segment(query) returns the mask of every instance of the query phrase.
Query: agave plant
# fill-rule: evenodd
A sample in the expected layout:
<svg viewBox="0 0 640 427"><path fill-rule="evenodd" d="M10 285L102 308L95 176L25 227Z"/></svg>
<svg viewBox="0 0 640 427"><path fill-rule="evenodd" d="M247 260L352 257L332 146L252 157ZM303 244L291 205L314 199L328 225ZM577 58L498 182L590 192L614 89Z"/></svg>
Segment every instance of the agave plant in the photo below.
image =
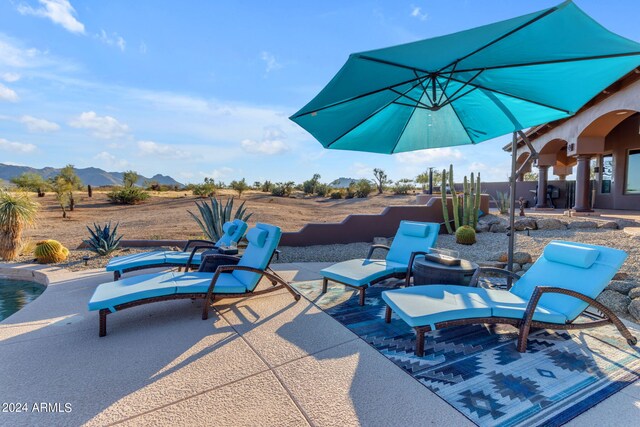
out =
<svg viewBox="0 0 640 427"><path fill-rule="evenodd" d="M188 210L188 212L193 218L201 229L207 239L215 242L221 238L223 234L222 227L224 223L234 219L240 219L246 222L253 214L247 213L244 207L245 201L240 205L232 216L234 198L228 198L224 206L222 201L215 198L210 198L210 205L205 201L200 202L196 201L195 203L200 213L200 217Z"/></svg>
<svg viewBox="0 0 640 427"><path fill-rule="evenodd" d="M31 200L26 193L12 193L0 190L0 258L7 260L14 260L18 255L22 246L22 233L25 228L34 225L39 205L39 204Z"/></svg>
<svg viewBox="0 0 640 427"><path fill-rule="evenodd" d="M111 225L111 221L103 226L93 223L93 230L87 226L87 229L90 234L90 239L84 241L90 251L94 252L101 256L105 256L110 254L118 248L123 235L117 236L117 230L119 223L117 223L112 229Z"/></svg>

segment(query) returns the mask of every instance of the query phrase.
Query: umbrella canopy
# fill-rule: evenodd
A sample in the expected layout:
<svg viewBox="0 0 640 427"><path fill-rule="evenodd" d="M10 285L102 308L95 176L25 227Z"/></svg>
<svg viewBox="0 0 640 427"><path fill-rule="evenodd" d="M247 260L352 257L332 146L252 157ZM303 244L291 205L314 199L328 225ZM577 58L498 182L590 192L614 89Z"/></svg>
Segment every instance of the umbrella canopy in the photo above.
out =
<svg viewBox="0 0 640 427"><path fill-rule="evenodd" d="M475 143L572 115L601 90L639 65L640 44L617 35L604 28L568 0L553 8L453 34L382 49L352 54L339 72L317 96L290 118L308 131L326 148L383 153L391 153Z"/></svg>

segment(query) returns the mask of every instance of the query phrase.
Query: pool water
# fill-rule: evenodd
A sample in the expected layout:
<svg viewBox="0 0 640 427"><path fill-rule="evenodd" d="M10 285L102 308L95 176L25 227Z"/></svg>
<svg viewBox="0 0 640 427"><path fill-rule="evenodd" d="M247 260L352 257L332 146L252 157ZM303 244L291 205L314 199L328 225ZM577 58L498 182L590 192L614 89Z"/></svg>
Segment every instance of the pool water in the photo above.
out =
<svg viewBox="0 0 640 427"><path fill-rule="evenodd" d="M35 299L45 290L46 286L38 283L20 280L4 279L0 278L0 322L19 310L27 304Z"/></svg>

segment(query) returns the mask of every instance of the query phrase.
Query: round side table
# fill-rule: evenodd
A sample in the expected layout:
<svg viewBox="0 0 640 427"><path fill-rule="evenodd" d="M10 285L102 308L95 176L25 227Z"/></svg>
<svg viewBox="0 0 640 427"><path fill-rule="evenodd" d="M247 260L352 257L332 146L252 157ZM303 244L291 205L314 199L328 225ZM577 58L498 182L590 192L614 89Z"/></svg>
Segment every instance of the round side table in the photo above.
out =
<svg viewBox="0 0 640 427"><path fill-rule="evenodd" d="M462 260L459 266L450 266L426 260L423 258L415 261L413 267L414 285L447 284L469 286L472 278L474 274L479 267L478 264L466 260Z"/></svg>

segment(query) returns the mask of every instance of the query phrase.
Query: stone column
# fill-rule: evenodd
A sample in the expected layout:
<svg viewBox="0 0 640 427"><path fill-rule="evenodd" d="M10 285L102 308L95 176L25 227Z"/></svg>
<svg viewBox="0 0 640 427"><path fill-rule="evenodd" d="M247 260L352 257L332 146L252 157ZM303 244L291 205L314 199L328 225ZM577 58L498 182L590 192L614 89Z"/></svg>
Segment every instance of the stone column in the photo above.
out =
<svg viewBox="0 0 640 427"><path fill-rule="evenodd" d="M590 182L590 167L591 155L586 155L582 154L577 156L576 186L575 189L575 206L572 208L577 212L592 212L589 202Z"/></svg>
<svg viewBox="0 0 640 427"><path fill-rule="evenodd" d="M548 171L549 165L538 165L538 180L537 199L537 203L535 208L540 209L545 209L549 208L547 201L547 189Z"/></svg>

